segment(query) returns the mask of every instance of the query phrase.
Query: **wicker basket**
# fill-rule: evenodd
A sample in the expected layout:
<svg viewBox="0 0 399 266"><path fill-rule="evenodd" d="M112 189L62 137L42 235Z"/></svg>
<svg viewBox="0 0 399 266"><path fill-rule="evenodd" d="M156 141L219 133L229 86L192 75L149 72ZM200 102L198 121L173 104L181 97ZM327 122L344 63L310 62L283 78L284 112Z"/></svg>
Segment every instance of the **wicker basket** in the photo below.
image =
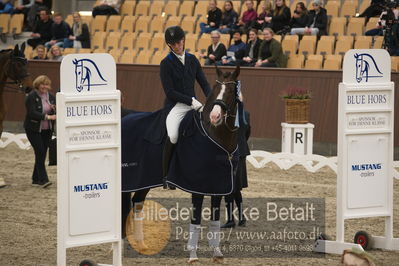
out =
<svg viewBox="0 0 399 266"><path fill-rule="evenodd" d="M299 124L305 124L309 122L310 118L310 99L285 99L285 121L286 123Z"/></svg>

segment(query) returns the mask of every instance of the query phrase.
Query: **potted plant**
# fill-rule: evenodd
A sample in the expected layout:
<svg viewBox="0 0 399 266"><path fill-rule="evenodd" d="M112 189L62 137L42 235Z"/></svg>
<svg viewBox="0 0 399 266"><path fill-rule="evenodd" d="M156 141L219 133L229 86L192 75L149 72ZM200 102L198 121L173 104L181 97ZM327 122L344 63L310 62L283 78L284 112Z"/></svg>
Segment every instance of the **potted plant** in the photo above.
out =
<svg viewBox="0 0 399 266"><path fill-rule="evenodd" d="M285 123L301 124L305 124L309 122L310 118L310 106L311 92L309 89L301 88L290 88L282 92L282 97L285 102Z"/></svg>

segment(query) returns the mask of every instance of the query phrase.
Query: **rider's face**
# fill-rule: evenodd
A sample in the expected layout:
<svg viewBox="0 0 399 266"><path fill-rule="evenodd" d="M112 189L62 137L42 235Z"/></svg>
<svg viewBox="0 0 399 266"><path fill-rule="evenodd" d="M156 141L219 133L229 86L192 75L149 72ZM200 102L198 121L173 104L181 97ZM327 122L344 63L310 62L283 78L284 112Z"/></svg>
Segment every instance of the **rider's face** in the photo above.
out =
<svg viewBox="0 0 399 266"><path fill-rule="evenodd" d="M183 37L183 39L176 43L172 44L170 44L170 46L174 53L175 53L179 55L183 55L184 49L184 44L185 40Z"/></svg>

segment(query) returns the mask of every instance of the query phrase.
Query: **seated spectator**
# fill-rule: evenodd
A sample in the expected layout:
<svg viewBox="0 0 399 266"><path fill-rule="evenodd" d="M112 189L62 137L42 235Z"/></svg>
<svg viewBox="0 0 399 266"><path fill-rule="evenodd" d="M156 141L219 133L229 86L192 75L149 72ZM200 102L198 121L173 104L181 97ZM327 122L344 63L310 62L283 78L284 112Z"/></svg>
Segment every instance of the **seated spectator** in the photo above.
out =
<svg viewBox="0 0 399 266"><path fill-rule="evenodd" d="M46 49L44 45L38 45L35 50L37 54L35 57L32 58L35 60L48 60L48 58L46 54Z"/></svg>
<svg viewBox="0 0 399 266"><path fill-rule="evenodd" d="M233 29L237 21L238 15L234 10L232 1L225 1L224 5L224 9L222 15L221 26L220 24L219 31L222 33L230 33Z"/></svg>
<svg viewBox="0 0 399 266"><path fill-rule="evenodd" d="M32 29L36 23L40 18L38 20L38 13L43 9L47 9L50 11L51 11L52 5L52 0L34 0L34 3L29 10L27 20L28 24Z"/></svg>
<svg viewBox="0 0 399 266"><path fill-rule="evenodd" d="M247 9L243 14L243 15L236 25L236 27L240 28L243 32L247 33L248 31L253 25L256 20L257 16L257 13L255 9L254 8L254 2L251 0L247 0L246 2L245 0L245 4L247 8Z"/></svg>
<svg viewBox="0 0 399 266"><path fill-rule="evenodd" d="M243 59L242 65L245 66L254 66L257 60L258 55L259 53L259 49L261 44L261 40L258 37L258 33L257 29L251 29L249 32L249 41L246 47L245 53Z"/></svg>
<svg viewBox="0 0 399 266"><path fill-rule="evenodd" d="M50 17L50 12L48 9L44 9L40 11L40 19L35 25L33 29L33 33L31 35L32 39L28 39L27 43L34 48L36 48L36 46L40 44L44 44L49 41L51 40L51 27L53 23L53 21Z"/></svg>
<svg viewBox="0 0 399 266"><path fill-rule="evenodd" d="M312 2L313 10L309 10L309 21L307 26L305 29L304 34L319 35L326 35L327 33L327 21L328 23L327 10L322 7L321 6L321 0L313 0Z"/></svg>
<svg viewBox="0 0 399 266"><path fill-rule="evenodd" d="M94 17L98 15L115 15L119 14L119 10L120 6L121 5L120 0L101 0L98 5L97 5L93 8L92 15Z"/></svg>
<svg viewBox="0 0 399 266"><path fill-rule="evenodd" d="M289 25L291 17L291 13L290 9L286 6L285 0L276 0L275 3L275 7L272 13L272 16L264 18L266 23L271 23L271 26L272 30L278 34L288 32ZM285 32L280 32L283 31Z"/></svg>
<svg viewBox="0 0 399 266"><path fill-rule="evenodd" d="M222 17L222 13L220 9L218 8L215 0L210 0L209 2L207 18L207 23L200 23L201 33L201 34L205 33L209 33L219 28L221 21Z"/></svg>
<svg viewBox="0 0 399 266"><path fill-rule="evenodd" d="M359 15L359 17L365 17L366 19L365 23L367 23L370 17L374 17L379 16L384 9L385 0L371 0L371 2L370 6L365 9L362 14Z"/></svg>
<svg viewBox="0 0 399 266"><path fill-rule="evenodd" d="M211 32L211 34L212 44L208 47L207 54L208 55L202 54L199 55L203 58L206 58L205 65L211 65L218 61L222 60L222 56L226 56L226 48L224 44L220 42L220 32L219 32L215 30Z"/></svg>
<svg viewBox="0 0 399 266"><path fill-rule="evenodd" d="M242 40L242 33L240 30L236 30L233 34L233 38L234 44L231 45L227 51L227 55L222 57L222 61L217 63L217 65L228 65L232 66L236 65L236 61L240 60L244 57L246 46L246 45Z"/></svg>
<svg viewBox="0 0 399 266"><path fill-rule="evenodd" d="M399 15L399 11L396 7L391 9L388 16L388 11L383 11L381 14L376 26L376 28L366 31L365 34L367 36L383 36L384 34L383 30L386 25L386 19L381 19L385 16L386 18L391 17L391 20L398 19ZM394 15L394 19L393 17Z"/></svg>
<svg viewBox="0 0 399 266"><path fill-rule="evenodd" d="M265 20L266 17L271 17L272 15L272 6L270 1L263 1L261 4L261 11L258 15L256 21L254 21L253 29L254 28L255 28L259 30L263 30L263 28L270 27L271 25L271 23L267 23Z"/></svg>
<svg viewBox="0 0 399 266"><path fill-rule="evenodd" d="M73 19L74 21L72 26L71 35L67 38L64 41L64 48L79 48L77 49L84 48L90 48L90 37L89 28L87 24L83 22L82 21L79 12L74 12L73 15Z"/></svg>
<svg viewBox="0 0 399 266"><path fill-rule="evenodd" d="M63 57L62 53L61 48L56 45L53 45L50 49L49 59L53 61L62 61Z"/></svg>
<svg viewBox="0 0 399 266"><path fill-rule="evenodd" d="M61 13L56 13L53 15L53 19L54 23L52 24L51 31L52 38L49 42L45 43L45 46L49 49L51 46L56 45L60 47L63 47L65 37L66 38L68 38L71 33L71 30L68 24L64 21L63 20Z"/></svg>
<svg viewBox="0 0 399 266"><path fill-rule="evenodd" d="M272 29L266 27L263 31L263 41L259 49L258 60L255 65L255 67L280 67L285 68L287 63L287 58L283 52L281 43L273 38L274 33Z"/></svg>
<svg viewBox="0 0 399 266"><path fill-rule="evenodd" d="M0 14L11 14L14 8L14 0L3 0L2 2L2 6L0 8Z"/></svg>
<svg viewBox="0 0 399 266"><path fill-rule="evenodd" d="M299 2L298 4L297 2L296 8L290 22L291 30L291 34L294 35L296 34L303 35L307 26L309 21L309 17L308 12L303 2Z"/></svg>
<svg viewBox="0 0 399 266"><path fill-rule="evenodd" d="M32 7L35 2L34 0L18 0L18 1L15 6L13 12L15 14L24 14L24 24L28 23L27 22L27 19L30 8Z"/></svg>

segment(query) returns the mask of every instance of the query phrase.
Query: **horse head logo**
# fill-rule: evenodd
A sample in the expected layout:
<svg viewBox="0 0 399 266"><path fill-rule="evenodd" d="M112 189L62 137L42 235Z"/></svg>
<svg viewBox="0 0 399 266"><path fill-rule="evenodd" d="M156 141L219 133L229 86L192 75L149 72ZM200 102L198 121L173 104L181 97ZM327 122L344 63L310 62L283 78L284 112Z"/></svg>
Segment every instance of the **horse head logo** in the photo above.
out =
<svg viewBox="0 0 399 266"><path fill-rule="evenodd" d="M107 82L101 73L95 62L89 59L79 59L81 60L73 59L73 63L75 66L75 78L76 82L75 83L76 89L79 93L86 87L88 92L92 86L102 86L107 85L106 81Z"/></svg>
<svg viewBox="0 0 399 266"><path fill-rule="evenodd" d="M365 80L363 81L368 82L369 77L370 78L376 78L383 77L383 74L379 69L375 60L370 54L366 53L358 54L356 53L354 56L356 60L356 79L359 84L364 78Z"/></svg>

